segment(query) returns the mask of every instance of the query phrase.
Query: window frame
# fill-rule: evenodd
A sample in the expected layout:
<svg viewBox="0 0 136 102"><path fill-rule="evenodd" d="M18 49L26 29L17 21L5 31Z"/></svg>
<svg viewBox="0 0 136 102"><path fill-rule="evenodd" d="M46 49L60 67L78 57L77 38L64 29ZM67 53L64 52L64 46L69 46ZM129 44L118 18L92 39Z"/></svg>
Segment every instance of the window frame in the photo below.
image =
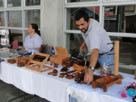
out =
<svg viewBox="0 0 136 102"><path fill-rule="evenodd" d="M67 13L67 9L72 8L82 7L86 7L99 6L100 10L99 19L100 24L103 26L104 26L104 7L109 6L113 6L117 5L115 6L128 5L135 5L136 3L136 1L134 0L129 1L131 0L124 0L126 1L120 0L122 1L118 0L109 0L111 1L103 0L93 1L77 2L71 3L66 0L64 2L64 33L67 34L73 33L78 34L80 33L81 35L81 32L77 30L68 30L67 27L67 22L68 24L67 19L67 15L66 17ZM132 33L116 32L109 32L107 33L111 36L124 37L136 38L136 33ZM65 41L67 41L66 38Z"/></svg>
<svg viewBox="0 0 136 102"><path fill-rule="evenodd" d="M25 32L27 28L26 26L25 28L25 21L26 23L25 18L25 11L30 10L40 10L40 25L39 29L41 29L41 7L42 9L41 4L43 3L40 3L40 5L36 5L32 6L34 5L29 6L25 5L25 1L27 0L21 0L21 6L13 7L15 6L11 7L8 7L7 0L3 0L4 6L2 7L0 7L0 11L3 12L4 12L4 14L5 26L0 26L0 29L7 29L16 30L20 30L22 33L22 41L23 41L26 34L25 33ZM22 26L20 27L8 27L8 15L7 17L8 12L10 12L11 11L21 11L22 15L22 20L21 18L22 22ZM42 1L43 0L39 1L42 2Z"/></svg>

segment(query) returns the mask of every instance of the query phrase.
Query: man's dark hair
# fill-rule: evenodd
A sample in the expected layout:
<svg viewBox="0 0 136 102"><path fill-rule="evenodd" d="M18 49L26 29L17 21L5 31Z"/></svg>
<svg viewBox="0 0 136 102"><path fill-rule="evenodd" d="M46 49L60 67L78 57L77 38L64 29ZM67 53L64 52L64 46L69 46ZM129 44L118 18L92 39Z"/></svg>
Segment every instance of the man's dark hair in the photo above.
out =
<svg viewBox="0 0 136 102"><path fill-rule="evenodd" d="M88 22L89 20L89 16L86 10L85 9L81 9L77 11L76 12L74 16L74 20L77 21L81 19L81 18L85 18L83 19Z"/></svg>

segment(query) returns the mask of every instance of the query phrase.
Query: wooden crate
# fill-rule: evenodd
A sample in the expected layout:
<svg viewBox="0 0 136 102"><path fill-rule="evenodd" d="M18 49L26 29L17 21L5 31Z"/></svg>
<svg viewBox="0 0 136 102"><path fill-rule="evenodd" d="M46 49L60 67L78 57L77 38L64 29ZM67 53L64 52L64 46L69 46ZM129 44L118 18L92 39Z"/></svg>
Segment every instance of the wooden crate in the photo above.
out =
<svg viewBox="0 0 136 102"><path fill-rule="evenodd" d="M34 54L26 66L27 68L40 72L52 69L54 67L51 67L46 65L48 61L50 55L46 54L39 53L35 54Z"/></svg>
<svg viewBox="0 0 136 102"><path fill-rule="evenodd" d="M122 80L122 77L119 75L113 75L111 76L105 76L93 81L92 83L92 87L95 88L100 87L98 88L102 88L104 92L106 92L108 88L109 87L113 85L114 84L121 84Z"/></svg>

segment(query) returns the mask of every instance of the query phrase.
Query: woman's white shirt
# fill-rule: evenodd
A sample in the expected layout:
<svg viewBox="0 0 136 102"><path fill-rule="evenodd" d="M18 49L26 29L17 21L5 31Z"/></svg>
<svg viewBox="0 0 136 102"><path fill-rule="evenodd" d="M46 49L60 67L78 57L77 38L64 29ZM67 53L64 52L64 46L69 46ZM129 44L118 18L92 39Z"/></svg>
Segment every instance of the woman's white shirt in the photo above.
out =
<svg viewBox="0 0 136 102"><path fill-rule="evenodd" d="M43 42L41 37L37 34L34 34L34 36L30 37L30 35L27 36L24 41L24 46L25 50L29 51L27 52L38 53L39 51L39 50L35 48L40 48Z"/></svg>

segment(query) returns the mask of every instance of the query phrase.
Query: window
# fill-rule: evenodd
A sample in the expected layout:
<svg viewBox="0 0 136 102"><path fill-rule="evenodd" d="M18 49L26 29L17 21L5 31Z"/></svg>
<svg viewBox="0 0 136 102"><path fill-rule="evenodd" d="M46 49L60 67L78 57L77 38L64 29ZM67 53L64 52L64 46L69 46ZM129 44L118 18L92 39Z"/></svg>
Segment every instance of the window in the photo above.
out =
<svg viewBox="0 0 136 102"><path fill-rule="evenodd" d="M7 0L7 6L10 7L20 7L21 5L21 0Z"/></svg>
<svg viewBox="0 0 136 102"><path fill-rule="evenodd" d="M3 7L4 5L3 0L0 0L0 7Z"/></svg>
<svg viewBox="0 0 136 102"><path fill-rule="evenodd" d="M28 6L40 5L40 0L26 0L25 2L27 7Z"/></svg>
<svg viewBox="0 0 136 102"><path fill-rule="evenodd" d="M136 39L134 38L128 38L124 37L126 38L116 37L111 37L112 40L118 39L120 42L120 61L119 62L124 65L124 64L131 65L136 65L135 60L136 62L136 52L135 54L136 50Z"/></svg>
<svg viewBox="0 0 136 102"><path fill-rule="evenodd" d="M10 39L11 43L13 42L11 41L18 40L20 46L22 46L24 44L22 43L23 41L22 37L23 35L21 30L15 30L11 29L10 32L10 36L11 34Z"/></svg>
<svg viewBox="0 0 136 102"><path fill-rule="evenodd" d="M4 26L5 25L4 12L0 12L0 26Z"/></svg>
<svg viewBox="0 0 136 102"><path fill-rule="evenodd" d="M66 14L65 19L65 27L64 32L66 35L66 45L72 55L73 48L79 50L79 47L82 41L82 36L80 35L81 33L80 31L76 29L75 24L74 26L73 16L77 10L81 8L85 8L89 11L90 17L91 17L97 20L102 24L109 34L112 39L112 40L117 39L121 40L120 41L120 63L125 64L136 65L135 61L136 59L136 53L135 55L136 49L136 19L135 21L136 15L136 0L67 0L67 2L65 4L65 10Z"/></svg>
<svg viewBox="0 0 136 102"><path fill-rule="evenodd" d="M8 11L8 26L11 27L22 27L22 15L21 11Z"/></svg>
<svg viewBox="0 0 136 102"><path fill-rule="evenodd" d="M25 23L25 27L28 27L29 24L34 23L38 24L38 27L40 27L40 10L27 10L29 11L25 11L25 19L26 17Z"/></svg>
<svg viewBox="0 0 136 102"><path fill-rule="evenodd" d="M116 2L131 2L136 0L103 0L103 2L111 2L109 3Z"/></svg>
<svg viewBox="0 0 136 102"><path fill-rule="evenodd" d="M104 16L105 14L104 21L104 25L105 29L109 32L119 32L132 33L136 33L136 22L135 17L136 19L136 12L135 14L136 10L136 5L132 5L130 6L124 5L126 6L109 6L104 8Z"/></svg>
<svg viewBox="0 0 136 102"><path fill-rule="evenodd" d="M91 1L99 1L97 0L68 0L68 2L80 2Z"/></svg>
<svg viewBox="0 0 136 102"><path fill-rule="evenodd" d="M68 42L67 45L69 48L69 52L70 52L72 56L74 56L78 55L79 51L79 48L81 44L83 41L82 35L80 34L74 34L70 33L72 34L67 34L67 38Z"/></svg>
<svg viewBox="0 0 136 102"><path fill-rule="evenodd" d="M30 23L34 23L38 24L39 28L40 27L40 23L41 19L40 14L41 10L40 12L40 7L41 5L40 4L41 0L0 0L0 29L6 29L10 30L11 34L11 37L10 42L11 42L13 41L11 40L18 39L21 46L26 33L25 32L26 29Z"/></svg>

